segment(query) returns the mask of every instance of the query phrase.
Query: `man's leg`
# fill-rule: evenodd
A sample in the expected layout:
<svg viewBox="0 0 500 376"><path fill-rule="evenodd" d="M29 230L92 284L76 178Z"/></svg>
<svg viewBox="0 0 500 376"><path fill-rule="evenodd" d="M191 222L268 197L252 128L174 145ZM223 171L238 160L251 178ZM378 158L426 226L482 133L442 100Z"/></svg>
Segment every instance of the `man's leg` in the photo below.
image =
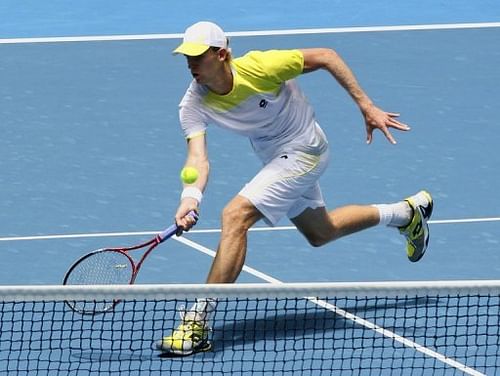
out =
<svg viewBox="0 0 500 376"><path fill-rule="evenodd" d="M222 214L222 230L221 237L217 252L207 279L207 283L230 283L235 281L241 272L245 260L247 244L247 232L250 227L264 216L252 205L250 201L242 196L238 195L226 206ZM197 352L210 350L211 344L208 338L209 329L208 324L216 308L217 302L213 299L198 299L189 310L181 312L181 323L178 328L174 330L172 334L156 342L157 350L180 355L187 355Z"/></svg>
<svg viewBox="0 0 500 376"><path fill-rule="evenodd" d="M329 242L339 238L374 226L380 223L379 210L373 206L350 205L338 208L329 212L324 207L320 207L315 209L307 208L299 215L291 220L301 233L304 235L311 245L316 246L321 246Z"/></svg>
<svg viewBox="0 0 500 376"><path fill-rule="evenodd" d="M220 241L215 258L207 278L207 283L231 283L235 281L241 272L245 260L247 245L247 233L250 227L263 217L262 215L248 199L242 196L236 195L225 208L222 214L222 231Z"/></svg>
<svg viewBox="0 0 500 376"><path fill-rule="evenodd" d="M320 246L339 238L368 228L380 224L398 228L407 241L407 254L410 261L417 262L422 258L427 248L429 240L428 222L432 214L433 208L433 201L431 195L425 191L421 191L416 194L396 203L390 204L382 204L370 206L352 205L339 208L328 213L323 206L315 209L307 208L300 214L291 219L298 229L308 240L314 246Z"/></svg>
<svg viewBox="0 0 500 376"><path fill-rule="evenodd" d="M207 278L207 283L230 283L235 282L241 272L245 260L247 247L247 234L250 227L263 217L262 215L247 198L238 195L224 208L222 215L222 229L220 242L217 250L216 255ZM212 299L199 299L188 312L188 318L195 321L200 321L207 322L216 307L216 301Z"/></svg>

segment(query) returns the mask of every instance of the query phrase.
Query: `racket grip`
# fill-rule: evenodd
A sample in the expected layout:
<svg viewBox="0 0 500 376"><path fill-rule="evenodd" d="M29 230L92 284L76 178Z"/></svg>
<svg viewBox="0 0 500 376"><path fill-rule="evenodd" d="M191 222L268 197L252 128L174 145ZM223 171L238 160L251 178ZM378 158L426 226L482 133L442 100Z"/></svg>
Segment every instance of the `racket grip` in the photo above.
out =
<svg viewBox="0 0 500 376"><path fill-rule="evenodd" d="M159 239L160 237L160 242L162 242L168 239L174 235L177 234L177 235L181 235L182 233L182 229L177 226L175 223L169 227L158 234ZM196 220L198 220L199 216L198 215L195 211L192 211L188 214Z"/></svg>
<svg viewBox="0 0 500 376"><path fill-rule="evenodd" d="M188 214L188 216L190 216L197 221L199 217L197 212L194 211L190 211ZM176 235L179 236L181 236L184 231L181 227L177 227Z"/></svg>
<svg viewBox="0 0 500 376"><path fill-rule="evenodd" d="M191 211L187 214L189 215L195 219L197 221L199 217L198 213L195 211Z"/></svg>

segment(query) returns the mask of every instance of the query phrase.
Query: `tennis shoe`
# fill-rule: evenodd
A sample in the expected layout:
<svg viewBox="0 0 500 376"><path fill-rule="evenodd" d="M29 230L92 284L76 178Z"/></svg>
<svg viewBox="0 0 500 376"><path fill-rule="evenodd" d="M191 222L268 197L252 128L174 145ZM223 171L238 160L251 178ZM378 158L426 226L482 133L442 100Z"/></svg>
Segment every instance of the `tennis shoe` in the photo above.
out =
<svg viewBox="0 0 500 376"><path fill-rule="evenodd" d="M190 355L194 353L208 351L212 348L211 342L208 339L209 328L202 322L191 320L187 320L181 312L182 323L174 330L170 336L166 336L156 342L156 348L165 353L179 355Z"/></svg>
<svg viewBox="0 0 500 376"><path fill-rule="evenodd" d="M406 199L405 200L413 211L413 215L408 225L399 228L401 234L405 236L407 241L407 255L410 261L415 262L419 261L423 256L427 249L429 241L429 234L428 221L432 215L433 207L433 200L430 194L425 191L421 191L416 194Z"/></svg>

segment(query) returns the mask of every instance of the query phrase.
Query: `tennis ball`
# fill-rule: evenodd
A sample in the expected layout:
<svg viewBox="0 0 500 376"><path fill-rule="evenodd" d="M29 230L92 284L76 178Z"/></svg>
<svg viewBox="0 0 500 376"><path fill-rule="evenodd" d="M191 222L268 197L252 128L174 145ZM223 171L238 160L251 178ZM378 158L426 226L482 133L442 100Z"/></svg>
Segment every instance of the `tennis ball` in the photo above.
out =
<svg viewBox="0 0 500 376"><path fill-rule="evenodd" d="M193 167L186 167L181 170L180 177L182 182L186 184L193 184L198 178L199 173L197 169Z"/></svg>

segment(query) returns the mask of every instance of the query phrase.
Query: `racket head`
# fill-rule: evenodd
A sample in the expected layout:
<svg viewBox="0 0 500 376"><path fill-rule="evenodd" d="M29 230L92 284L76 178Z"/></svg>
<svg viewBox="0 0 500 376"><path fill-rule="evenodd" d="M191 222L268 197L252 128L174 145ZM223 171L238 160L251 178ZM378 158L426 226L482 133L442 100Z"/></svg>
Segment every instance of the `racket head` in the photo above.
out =
<svg viewBox="0 0 500 376"><path fill-rule="evenodd" d="M83 285L132 284L135 278L136 268L133 259L122 249L109 249L99 249L85 255L79 259L70 267L65 276L63 282L64 285ZM91 315L108 312L120 301L117 300L109 301L66 301L66 303L72 310L82 314L87 314Z"/></svg>

